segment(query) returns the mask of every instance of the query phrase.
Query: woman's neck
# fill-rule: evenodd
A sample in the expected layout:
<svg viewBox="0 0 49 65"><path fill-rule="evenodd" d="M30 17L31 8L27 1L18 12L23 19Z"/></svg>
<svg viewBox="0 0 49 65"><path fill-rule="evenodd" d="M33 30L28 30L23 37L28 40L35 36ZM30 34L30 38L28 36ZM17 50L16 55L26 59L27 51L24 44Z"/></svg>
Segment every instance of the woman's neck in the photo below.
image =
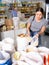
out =
<svg viewBox="0 0 49 65"><path fill-rule="evenodd" d="M42 20L40 19L35 18L36 21L39 22Z"/></svg>

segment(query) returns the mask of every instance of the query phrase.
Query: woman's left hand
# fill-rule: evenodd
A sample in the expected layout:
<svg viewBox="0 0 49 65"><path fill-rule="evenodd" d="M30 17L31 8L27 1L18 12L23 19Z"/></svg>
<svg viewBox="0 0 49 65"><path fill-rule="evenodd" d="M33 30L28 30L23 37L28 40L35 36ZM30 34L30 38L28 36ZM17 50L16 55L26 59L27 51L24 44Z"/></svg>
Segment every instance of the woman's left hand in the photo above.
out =
<svg viewBox="0 0 49 65"><path fill-rule="evenodd" d="M39 34L36 34L36 37L39 37Z"/></svg>

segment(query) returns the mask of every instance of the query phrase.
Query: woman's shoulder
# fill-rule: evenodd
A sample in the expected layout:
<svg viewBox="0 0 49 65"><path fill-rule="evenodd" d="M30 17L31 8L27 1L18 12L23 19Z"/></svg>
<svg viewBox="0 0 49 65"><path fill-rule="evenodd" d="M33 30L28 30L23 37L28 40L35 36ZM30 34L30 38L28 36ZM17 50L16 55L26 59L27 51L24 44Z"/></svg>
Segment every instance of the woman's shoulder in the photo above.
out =
<svg viewBox="0 0 49 65"><path fill-rule="evenodd" d="M31 22L33 20L34 16L30 16L27 21L27 22Z"/></svg>
<svg viewBox="0 0 49 65"><path fill-rule="evenodd" d="M34 17L35 16L30 16L29 19L33 19Z"/></svg>
<svg viewBox="0 0 49 65"><path fill-rule="evenodd" d="M48 22L46 19L47 18L42 18L42 20L41 20L43 23Z"/></svg>
<svg viewBox="0 0 49 65"><path fill-rule="evenodd" d="M47 22L46 18L43 18L42 20L43 24L48 24L48 20Z"/></svg>
<svg viewBox="0 0 49 65"><path fill-rule="evenodd" d="M42 20L47 21L46 18L42 18Z"/></svg>

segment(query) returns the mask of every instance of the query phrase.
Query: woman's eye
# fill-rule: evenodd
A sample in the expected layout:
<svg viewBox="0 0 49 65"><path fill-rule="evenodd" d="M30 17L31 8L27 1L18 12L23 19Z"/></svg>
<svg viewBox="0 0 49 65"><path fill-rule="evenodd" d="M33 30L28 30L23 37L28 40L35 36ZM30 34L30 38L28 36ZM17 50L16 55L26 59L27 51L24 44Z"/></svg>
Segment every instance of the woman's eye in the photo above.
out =
<svg viewBox="0 0 49 65"><path fill-rule="evenodd" d="M37 16L41 16L41 14L36 14Z"/></svg>

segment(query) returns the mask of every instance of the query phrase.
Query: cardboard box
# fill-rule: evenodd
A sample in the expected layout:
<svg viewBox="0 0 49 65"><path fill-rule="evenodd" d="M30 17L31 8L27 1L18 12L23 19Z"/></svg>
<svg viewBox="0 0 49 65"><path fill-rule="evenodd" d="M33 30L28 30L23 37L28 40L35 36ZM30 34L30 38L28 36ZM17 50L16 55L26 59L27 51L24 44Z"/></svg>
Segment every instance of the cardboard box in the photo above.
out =
<svg viewBox="0 0 49 65"><path fill-rule="evenodd" d="M12 26L13 25L13 21L10 19L5 19L5 25L8 26Z"/></svg>

